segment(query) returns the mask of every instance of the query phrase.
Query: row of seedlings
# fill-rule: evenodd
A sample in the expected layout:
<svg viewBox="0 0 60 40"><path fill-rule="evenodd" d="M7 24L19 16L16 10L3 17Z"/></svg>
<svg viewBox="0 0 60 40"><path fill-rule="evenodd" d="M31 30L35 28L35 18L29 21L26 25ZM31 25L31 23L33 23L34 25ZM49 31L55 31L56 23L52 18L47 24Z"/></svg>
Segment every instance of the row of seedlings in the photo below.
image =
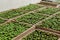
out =
<svg viewBox="0 0 60 40"><path fill-rule="evenodd" d="M60 31L60 13L57 14L51 18L47 20L43 21L41 25L36 25L39 27L45 28L49 28L55 30Z"/></svg>
<svg viewBox="0 0 60 40"><path fill-rule="evenodd" d="M26 14L26 12L29 12L34 10L37 9L41 8L43 6L39 6L34 4L32 4L28 5L28 6L16 9L10 10L3 12L0 13L0 17L6 19L12 18L23 15L24 14ZM6 21L1 22L0 20L1 23L4 23Z"/></svg>
<svg viewBox="0 0 60 40"><path fill-rule="evenodd" d="M44 9L35 11L37 12L31 13L29 14L16 19L16 21L21 22L29 23L30 24L34 24L46 18L55 13L59 11L60 9L56 8L48 8Z"/></svg>
<svg viewBox="0 0 60 40"><path fill-rule="evenodd" d="M37 9L42 7L44 6L40 6L35 4L30 4L30 5L20 8L10 10L3 12L0 13L0 17L6 18L7 19L12 18L18 16L19 16L26 13Z"/></svg>

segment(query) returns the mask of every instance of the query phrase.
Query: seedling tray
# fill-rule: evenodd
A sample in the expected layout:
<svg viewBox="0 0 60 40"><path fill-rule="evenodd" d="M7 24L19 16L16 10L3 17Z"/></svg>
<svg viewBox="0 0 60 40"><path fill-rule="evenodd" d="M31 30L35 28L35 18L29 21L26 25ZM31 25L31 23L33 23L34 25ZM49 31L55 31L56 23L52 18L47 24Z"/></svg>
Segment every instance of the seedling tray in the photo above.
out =
<svg viewBox="0 0 60 40"><path fill-rule="evenodd" d="M60 25L59 24L60 24L60 9L59 8L47 7L46 6L41 6L36 4L31 4L27 6L22 8L14 9L13 10L10 10L5 12L2 12L0 13L0 19L1 21L0 21L0 40L23 40L23 38L26 38L26 39L24 39L24 40L29 40L29 36L28 36L30 33L34 32L34 31L38 33L37 35L40 33L43 33L41 35L45 35L45 34L48 35L48 37L47 36L46 37L44 36L44 38L43 37L42 38L39 38L40 36L38 38L36 37L36 39L41 39L41 40L44 40L44 38L46 38L46 40L48 39L48 37L50 37L50 39L49 40L51 39L51 40L54 40L54 39L57 40L60 37L60 27L59 27ZM33 33L32 37L33 37L32 39L34 38L35 39L33 35L36 35ZM46 34L47 31L49 34ZM38 30L40 30L39 32ZM26 37L28 37L27 39ZM34 30L37 30L37 31ZM48 30L48 29L50 29ZM41 31L43 31L41 32ZM51 38L51 37L53 37ZM42 28L42 29L41 29ZM46 29L46 30L45 29ZM56 39L55 39L56 38Z"/></svg>

